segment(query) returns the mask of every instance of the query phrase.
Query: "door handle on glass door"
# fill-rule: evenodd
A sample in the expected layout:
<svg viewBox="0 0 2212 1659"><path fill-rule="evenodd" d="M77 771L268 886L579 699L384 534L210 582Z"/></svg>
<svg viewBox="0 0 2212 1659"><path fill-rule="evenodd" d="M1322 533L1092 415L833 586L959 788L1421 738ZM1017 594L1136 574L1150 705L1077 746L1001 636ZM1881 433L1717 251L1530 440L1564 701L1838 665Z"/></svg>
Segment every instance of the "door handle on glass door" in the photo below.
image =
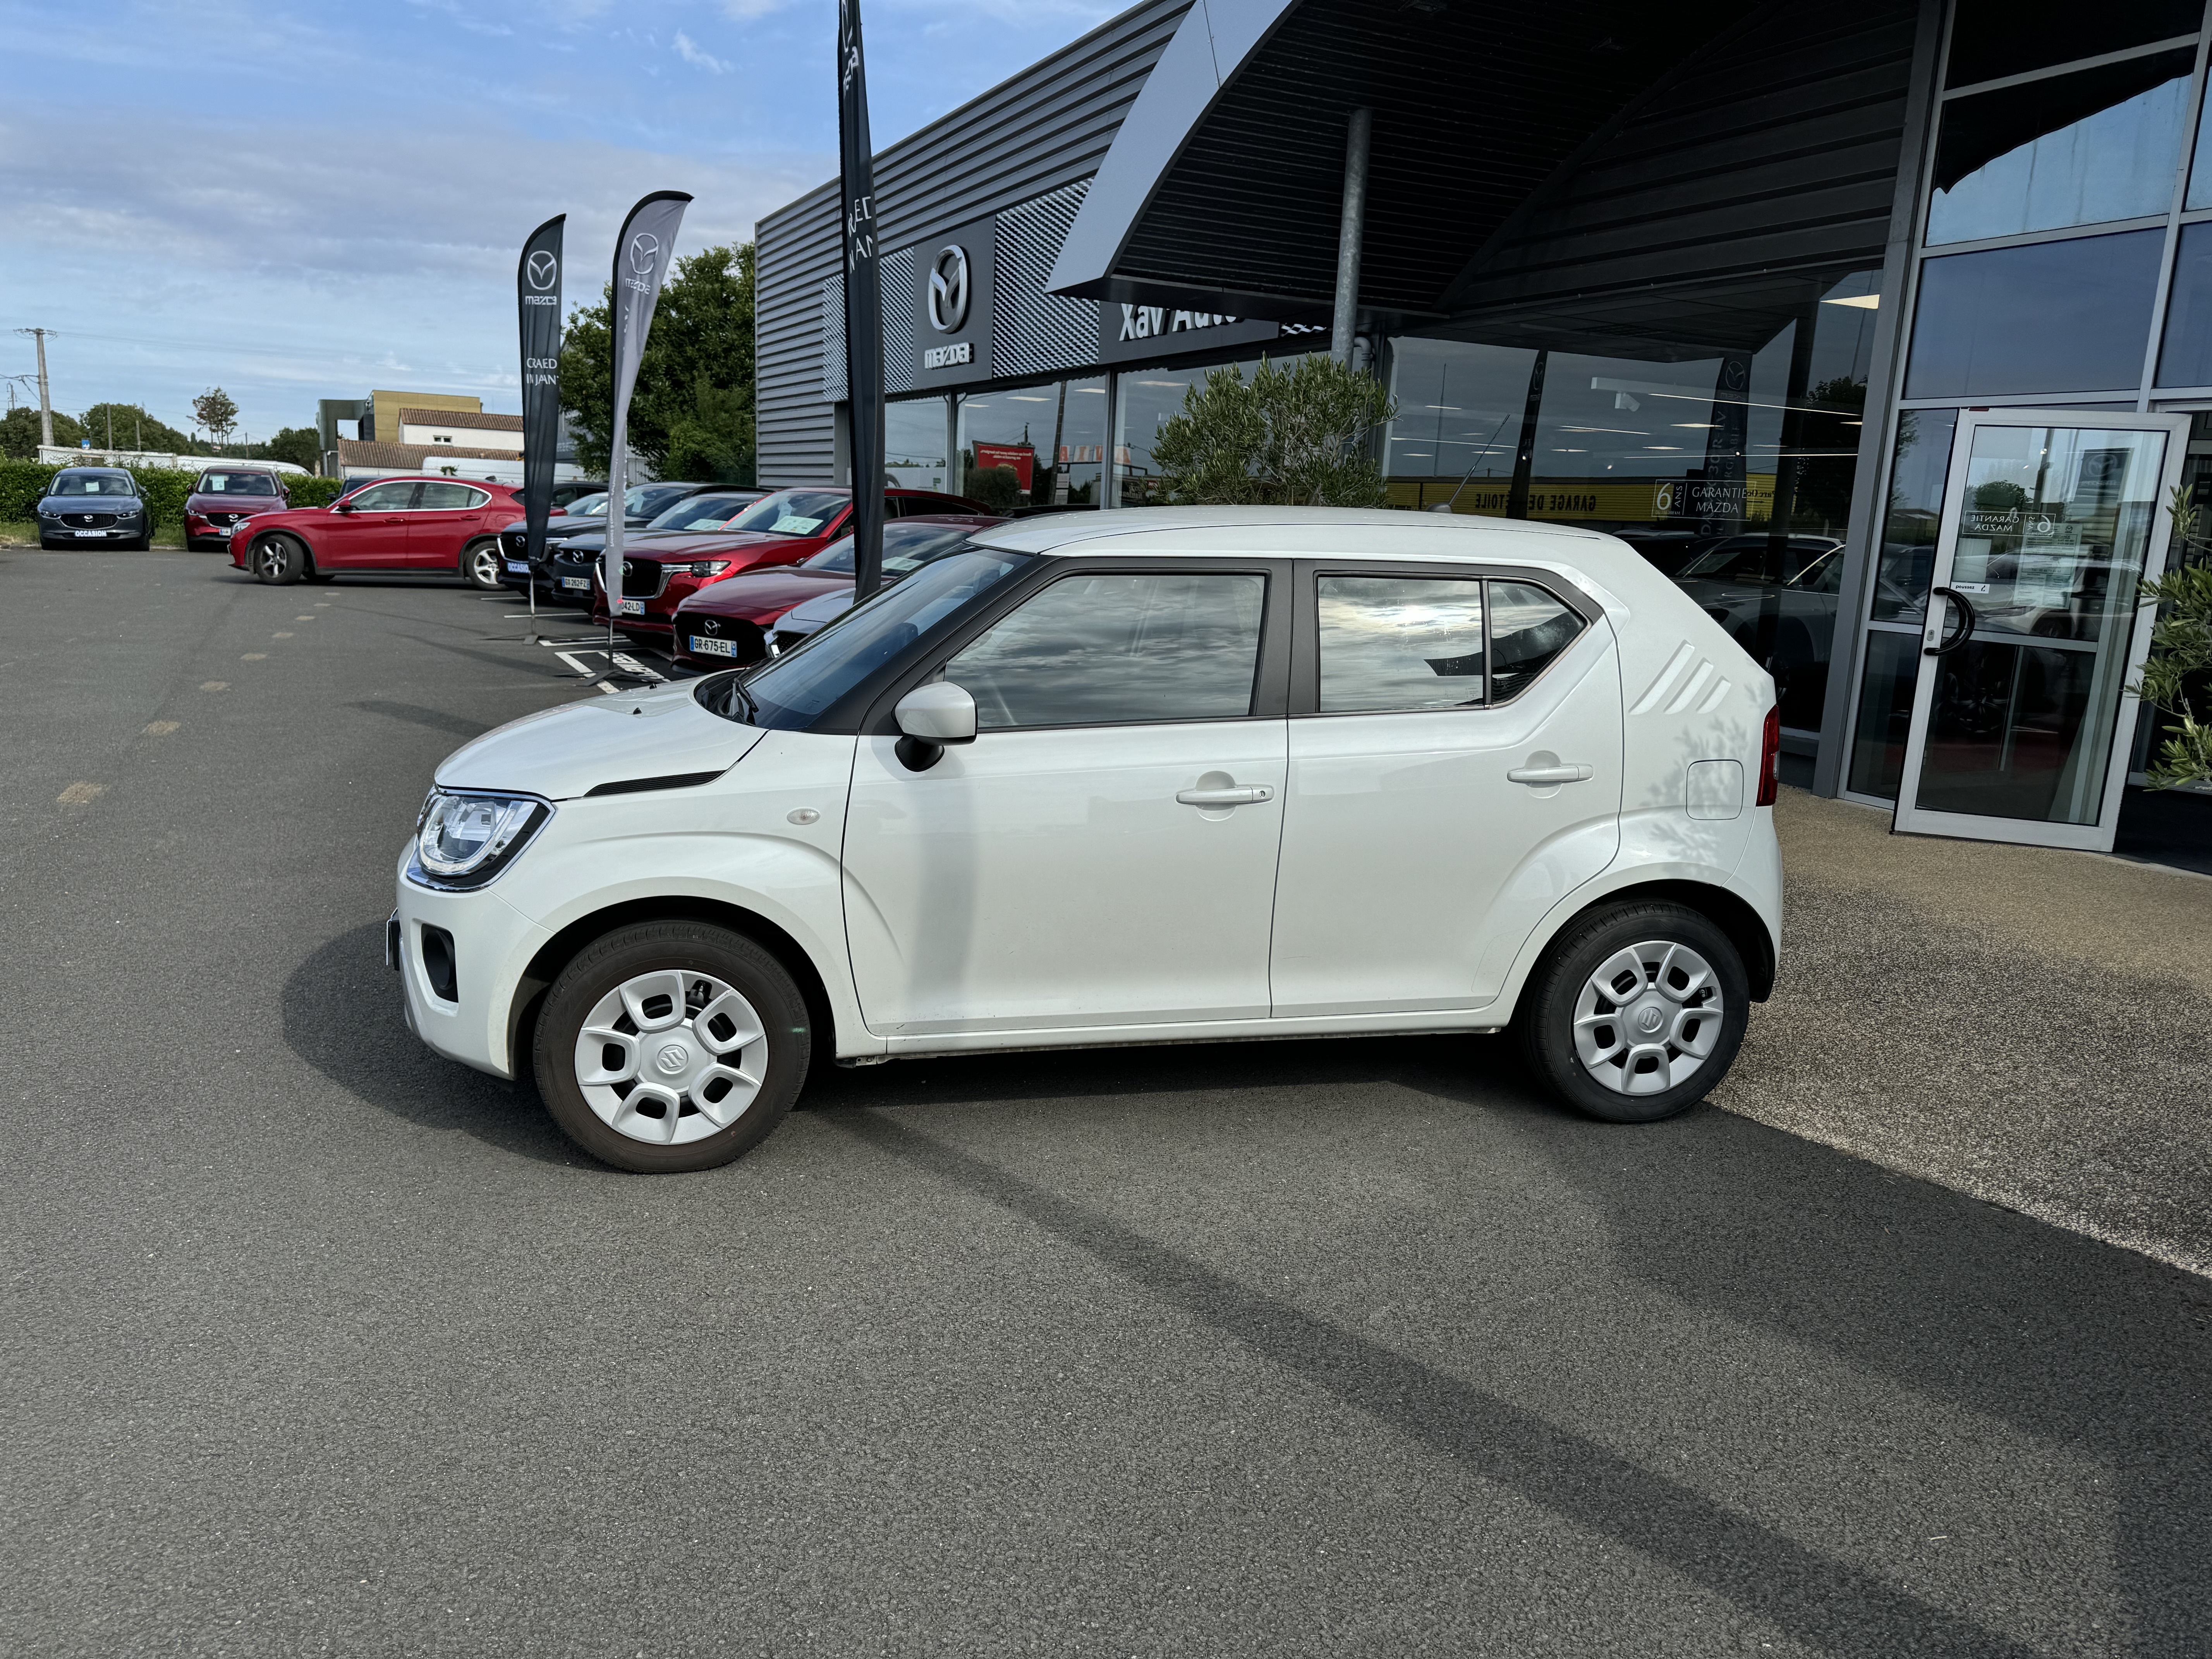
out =
<svg viewBox="0 0 2212 1659"><path fill-rule="evenodd" d="M1510 781L1531 786L1553 786L1576 781L1587 781L1594 775L1594 768L1587 764L1560 763L1517 768L1509 770L1507 776Z"/></svg>
<svg viewBox="0 0 2212 1659"><path fill-rule="evenodd" d="M1179 803L1199 807L1223 807L1265 803L1272 799L1274 792L1270 786L1249 786L1192 788L1178 792L1176 798Z"/></svg>

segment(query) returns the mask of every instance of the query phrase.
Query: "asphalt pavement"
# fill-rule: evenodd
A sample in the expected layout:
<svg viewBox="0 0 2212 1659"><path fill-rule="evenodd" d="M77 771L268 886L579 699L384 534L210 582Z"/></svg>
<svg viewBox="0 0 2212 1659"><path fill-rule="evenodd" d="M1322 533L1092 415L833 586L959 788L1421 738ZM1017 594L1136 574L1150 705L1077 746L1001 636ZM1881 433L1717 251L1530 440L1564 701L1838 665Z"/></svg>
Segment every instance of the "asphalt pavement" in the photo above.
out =
<svg viewBox="0 0 2212 1659"><path fill-rule="evenodd" d="M738 1165L690 1178L625 1176L574 1154L530 1097L428 1054L404 1033L380 950L394 860L437 758L478 730L592 690L498 599L406 581L264 589L204 556L0 553L0 681L10 714L0 795L0 1036L15 1058L1 1122L0 1645L12 1655L2198 1654L2212 1629L2212 1285L2179 1269L1723 1109L1626 1130L1555 1110L1494 1039L1365 1040L932 1060L823 1074L777 1135Z"/></svg>

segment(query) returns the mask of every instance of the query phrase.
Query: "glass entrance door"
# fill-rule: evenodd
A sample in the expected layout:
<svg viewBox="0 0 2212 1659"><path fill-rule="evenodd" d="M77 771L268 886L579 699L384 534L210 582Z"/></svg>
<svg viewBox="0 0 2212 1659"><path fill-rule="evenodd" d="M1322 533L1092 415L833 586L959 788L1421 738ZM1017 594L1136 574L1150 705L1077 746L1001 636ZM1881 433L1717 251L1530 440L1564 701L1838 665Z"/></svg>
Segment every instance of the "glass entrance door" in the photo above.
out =
<svg viewBox="0 0 2212 1659"><path fill-rule="evenodd" d="M2078 412L2012 410L1963 414L1957 428L1894 828L1899 831L2108 851L2113 842L2127 757L2115 733L2131 730L2135 701L2125 689L2147 653L2152 613L2137 601L2138 582L2161 567L2171 525L2166 502L2179 476L2188 422L2186 416L2099 415L2090 426Z"/></svg>

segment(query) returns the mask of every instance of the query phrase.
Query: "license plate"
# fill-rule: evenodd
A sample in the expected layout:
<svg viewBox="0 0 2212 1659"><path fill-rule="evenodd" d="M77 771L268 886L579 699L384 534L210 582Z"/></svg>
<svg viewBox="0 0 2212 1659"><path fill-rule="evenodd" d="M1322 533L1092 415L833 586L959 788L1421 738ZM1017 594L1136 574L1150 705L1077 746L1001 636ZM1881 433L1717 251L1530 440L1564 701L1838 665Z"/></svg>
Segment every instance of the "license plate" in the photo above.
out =
<svg viewBox="0 0 2212 1659"><path fill-rule="evenodd" d="M71 532L75 537L82 538L105 538L110 532L96 530L80 530Z"/></svg>
<svg viewBox="0 0 2212 1659"><path fill-rule="evenodd" d="M529 568L526 561L507 560L506 563L506 568L508 574L526 574Z"/></svg>
<svg viewBox="0 0 2212 1659"><path fill-rule="evenodd" d="M231 537L234 531L234 526L213 526L213 534L220 538Z"/></svg>
<svg viewBox="0 0 2212 1659"><path fill-rule="evenodd" d="M559 584L562 588L583 591L588 591L591 586L590 579L583 577L562 577Z"/></svg>
<svg viewBox="0 0 2212 1659"><path fill-rule="evenodd" d="M734 641L695 635L690 638L691 647L696 653L711 654L733 658L736 654L736 644Z"/></svg>
<svg viewBox="0 0 2212 1659"><path fill-rule="evenodd" d="M617 614L624 616L642 616L645 612L645 602L642 599L626 599L620 601L617 609Z"/></svg>

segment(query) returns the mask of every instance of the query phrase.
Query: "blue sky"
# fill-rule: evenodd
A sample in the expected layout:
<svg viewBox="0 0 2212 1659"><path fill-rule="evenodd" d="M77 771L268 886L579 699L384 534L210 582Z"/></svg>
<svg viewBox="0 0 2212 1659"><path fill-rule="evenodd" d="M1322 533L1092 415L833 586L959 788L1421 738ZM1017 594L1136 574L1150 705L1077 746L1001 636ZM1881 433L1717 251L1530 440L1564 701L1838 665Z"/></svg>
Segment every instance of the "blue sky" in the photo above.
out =
<svg viewBox="0 0 2212 1659"><path fill-rule="evenodd" d="M755 220L835 172L834 0L374 0L350 8L248 0L85 6L0 1L10 92L0 112L0 375L30 372L33 346L16 328L46 325L55 407L74 414L99 401L136 402L185 429L192 396L219 384L238 401L247 433L311 422L317 398L363 396L372 386L475 393L494 411L518 409L512 283L519 243L542 220L565 210L574 299L586 271L605 264L623 212L649 189L693 192L678 252L748 235ZM971 98L1122 9L1087 0L866 0L873 134L879 148Z"/></svg>

